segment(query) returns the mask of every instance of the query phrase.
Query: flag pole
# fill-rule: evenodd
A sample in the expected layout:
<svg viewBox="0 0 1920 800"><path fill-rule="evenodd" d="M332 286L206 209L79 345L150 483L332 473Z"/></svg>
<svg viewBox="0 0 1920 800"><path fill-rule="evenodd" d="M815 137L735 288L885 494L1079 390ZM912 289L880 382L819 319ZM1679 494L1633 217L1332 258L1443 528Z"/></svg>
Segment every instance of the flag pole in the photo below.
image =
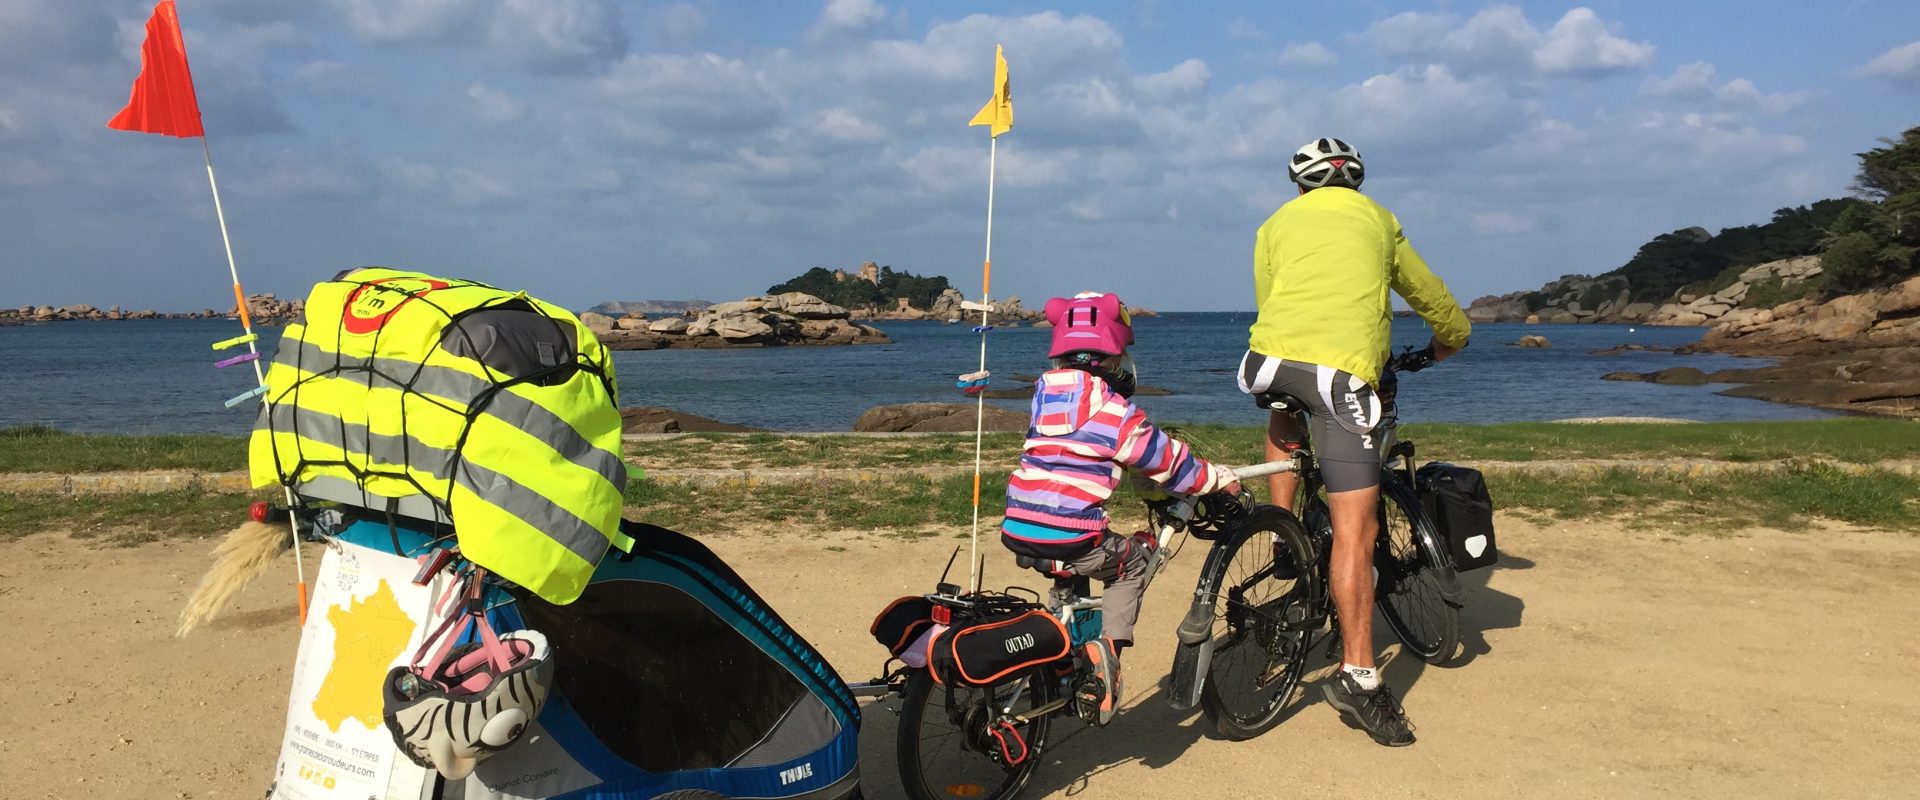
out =
<svg viewBox="0 0 1920 800"><path fill-rule="evenodd" d="M219 192L207 137L203 130L201 135L203 154L235 297L237 311L245 332L244 336L255 375L258 391L264 392L266 384L263 369L259 361L257 343L251 325L250 312L238 273L230 237ZM288 520L297 574L297 605L300 622L304 626L307 616L309 595L299 537L298 522L290 512ZM295 500L290 487L283 485L286 502L291 506Z"/></svg>
<svg viewBox="0 0 1920 800"><path fill-rule="evenodd" d="M990 303L991 255L994 188L997 160L997 136L990 136L989 185L983 270L979 369L983 373L986 369L987 328ZM981 495L985 391L977 394L975 457L973 483L973 514L970 550L971 585L974 592L980 591L981 569L977 544L979 530Z"/></svg>

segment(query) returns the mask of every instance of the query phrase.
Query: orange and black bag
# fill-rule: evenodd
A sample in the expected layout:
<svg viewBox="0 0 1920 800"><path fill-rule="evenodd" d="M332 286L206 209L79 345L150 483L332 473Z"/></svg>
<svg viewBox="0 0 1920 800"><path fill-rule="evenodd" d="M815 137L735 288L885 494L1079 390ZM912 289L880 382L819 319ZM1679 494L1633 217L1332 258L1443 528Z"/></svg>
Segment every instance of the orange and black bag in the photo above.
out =
<svg viewBox="0 0 1920 800"><path fill-rule="evenodd" d="M929 641L927 663L930 674L942 686L990 686L1027 669L1066 658L1071 648L1068 632L1060 620L1042 608L988 618L943 632Z"/></svg>
<svg viewBox="0 0 1920 800"><path fill-rule="evenodd" d="M870 634L895 657L901 656L911 644L933 625L933 603L924 596L910 595L896 599L878 614L870 627Z"/></svg>

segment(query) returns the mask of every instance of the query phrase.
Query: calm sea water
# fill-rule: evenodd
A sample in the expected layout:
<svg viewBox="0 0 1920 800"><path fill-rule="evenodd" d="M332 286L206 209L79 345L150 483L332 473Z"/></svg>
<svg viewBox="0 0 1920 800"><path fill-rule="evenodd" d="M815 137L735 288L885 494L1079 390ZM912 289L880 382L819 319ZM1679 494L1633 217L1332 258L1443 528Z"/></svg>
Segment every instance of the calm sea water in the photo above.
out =
<svg viewBox="0 0 1920 800"><path fill-rule="evenodd" d="M238 333L237 322L211 320L153 320L0 327L0 427L36 423L82 432L246 432L255 416L251 408L224 409L221 402L253 385L248 366L216 369L210 343ZM1717 387L1682 387L1602 381L1599 376L1617 370L1646 371L1685 364L1709 371L1753 362L1729 356L1651 353L1593 356L1590 351L1627 343L1669 347L1695 341L1702 329L1582 325L1476 325L1474 345L1457 358L1408 378L1402 383L1401 416L1406 421L1491 422L1611 415L1661 416L1703 420L1795 419L1825 416L1823 411L1713 395ZM979 340L966 325L901 322L880 324L896 343L878 346L622 352L615 355L622 405L662 406L730 422L781 430L846 430L867 407L889 403L966 400L951 386L954 376L976 369ZM1185 313L1138 320L1136 355L1145 383L1173 390L1174 396L1139 398L1156 420L1255 424L1262 418L1235 386L1233 372L1244 349L1252 313ZM1004 329L989 333L989 365L999 389L1013 386L1012 376L1043 369L1048 332L1034 329ZM1402 319L1394 323L1397 344L1424 344L1428 333L1420 320ZM1554 343L1548 350L1504 346L1524 333L1542 333ZM270 350L279 329L265 329L262 337ZM1025 401L988 401L1022 411Z"/></svg>

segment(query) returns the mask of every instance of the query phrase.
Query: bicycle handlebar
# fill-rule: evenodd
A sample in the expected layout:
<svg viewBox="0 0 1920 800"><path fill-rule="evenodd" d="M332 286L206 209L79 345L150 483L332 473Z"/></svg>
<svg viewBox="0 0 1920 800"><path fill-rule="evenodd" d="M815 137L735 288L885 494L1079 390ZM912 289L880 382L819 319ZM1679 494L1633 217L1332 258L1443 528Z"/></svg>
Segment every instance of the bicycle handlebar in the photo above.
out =
<svg viewBox="0 0 1920 800"><path fill-rule="evenodd" d="M1229 468L1236 478L1241 480L1272 475L1296 470L1296 461L1290 457L1282 460Z"/></svg>
<svg viewBox="0 0 1920 800"><path fill-rule="evenodd" d="M1434 349L1430 346L1419 350L1412 350L1405 352L1389 361L1388 368L1395 372L1416 372L1436 364Z"/></svg>

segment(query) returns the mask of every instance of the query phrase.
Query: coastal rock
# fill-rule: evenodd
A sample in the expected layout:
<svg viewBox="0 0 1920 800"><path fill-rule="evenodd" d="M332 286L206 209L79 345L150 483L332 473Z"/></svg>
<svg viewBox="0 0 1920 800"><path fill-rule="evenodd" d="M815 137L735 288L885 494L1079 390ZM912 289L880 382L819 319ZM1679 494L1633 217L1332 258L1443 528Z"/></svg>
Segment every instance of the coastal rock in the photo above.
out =
<svg viewBox="0 0 1920 800"><path fill-rule="evenodd" d="M615 320L615 328L621 330L650 330L650 325L643 316L629 316Z"/></svg>
<svg viewBox="0 0 1920 800"><path fill-rule="evenodd" d="M976 405L969 403L909 403L874 407L863 413L854 424L854 432L970 432L976 428ZM985 406L985 430L1021 432L1027 430L1028 416L992 406Z"/></svg>
<svg viewBox="0 0 1920 800"><path fill-rule="evenodd" d="M790 292L772 296L767 299L767 307L804 320L847 319L850 315L847 309L827 302L815 296L800 292Z"/></svg>
<svg viewBox="0 0 1920 800"><path fill-rule="evenodd" d="M1673 352L1673 348L1651 346L1631 343L1619 345L1614 347L1590 352L1592 356L1615 356L1630 352Z"/></svg>
<svg viewBox="0 0 1920 800"><path fill-rule="evenodd" d="M1701 370L1691 367L1674 367L1646 374L1645 379L1656 384L1675 385L1705 385L1708 381L1707 375Z"/></svg>
<svg viewBox="0 0 1920 800"><path fill-rule="evenodd" d="M700 416L658 407L630 407L621 409L623 433L727 432L763 432L763 429L723 422Z"/></svg>
<svg viewBox="0 0 1920 800"><path fill-rule="evenodd" d="M739 301L719 303L709 307L703 312L703 316L718 318L761 311L767 308L767 299L763 296L752 296Z"/></svg>
<svg viewBox="0 0 1920 800"><path fill-rule="evenodd" d="M1615 371L1602 376L1602 380L1613 381L1636 382L1643 382L1648 380L1647 376L1641 373L1629 371Z"/></svg>
<svg viewBox="0 0 1920 800"><path fill-rule="evenodd" d="M1580 319L1571 312L1564 310L1556 310L1540 318L1546 323L1551 324L1573 324L1578 322Z"/></svg>
<svg viewBox="0 0 1920 800"><path fill-rule="evenodd" d="M712 334L713 317L702 316L689 323L683 332L686 337L706 337Z"/></svg>
<svg viewBox="0 0 1920 800"><path fill-rule="evenodd" d="M1625 321L1638 321L1644 319L1657 308L1653 303L1637 302L1628 304L1618 313Z"/></svg>
<svg viewBox="0 0 1920 800"><path fill-rule="evenodd" d="M615 322L612 318L605 315L593 312L584 312L579 317L580 321L591 331L598 333L615 330Z"/></svg>
<svg viewBox="0 0 1920 800"><path fill-rule="evenodd" d="M1043 329L1050 329L1054 327L1053 323L1045 319L1042 319L1033 323L1032 327Z"/></svg>
<svg viewBox="0 0 1920 800"><path fill-rule="evenodd" d="M943 320L960 318L963 313L960 305L964 300L964 296L958 289L948 288L943 290L933 301L926 314L930 318Z"/></svg>
<svg viewBox="0 0 1920 800"><path fill-rule="evenodd" d="M1551 348L1551 342L1547 337L1539 335L1525 335L1513 343L1513 346L1528 348Z"/></svg>
<svg viewBox="0 0 1920 800"><path fill-rule="evenodd" d="M1879 299L1876 312L1882 317L1916 311L1920 311L1920 277L1915 277L1895 286Z"/></svg>
<svg viewBox="0 0 1920 800"><path fill-rule="evenodd" d="M689 326L689 321L682 317L675 316L655 321L648 325L648 330L653 333L670 334L685 334Z"/></svg>
<svg viewBox="0 0 1920 800"><path fill-rule="evenodd" d="M727 339L736 340L756 340L772 337L775 329L759 316L747 314L736 314L718 317L709 325L714 334Z"/></svg>

